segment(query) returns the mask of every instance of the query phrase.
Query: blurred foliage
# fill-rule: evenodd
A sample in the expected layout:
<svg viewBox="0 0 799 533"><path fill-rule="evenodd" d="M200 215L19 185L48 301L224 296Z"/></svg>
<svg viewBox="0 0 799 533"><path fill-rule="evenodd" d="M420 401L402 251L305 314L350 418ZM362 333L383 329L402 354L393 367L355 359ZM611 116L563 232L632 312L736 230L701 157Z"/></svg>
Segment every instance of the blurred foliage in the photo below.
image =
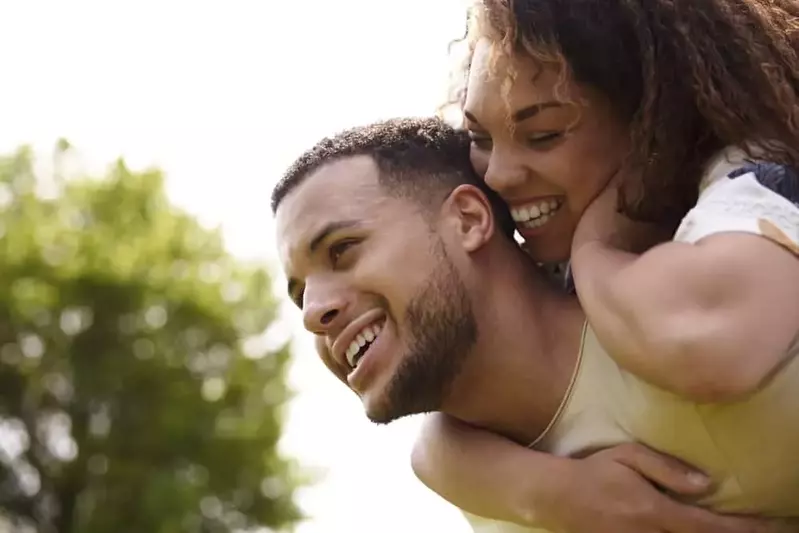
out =
<svg viewBox="0 0 799 533"><path fill-rule="evenodd" d="M289 395L284 382L289 356L287 347L270 351L262 339L276 312L266 271L246 265L226 254L219 234L202 228L194 219L168 203L162 175L156 171L133 173L120 160L103 179L59 180L57 171L45 195L30 150L0 158L0 513L15 531L102 533L218 532L265 528L287 530L301 517L292 499L299 480L294 463L278 454L282 409ZM70 146L61 140L56 151L56 162Z"/></svg>

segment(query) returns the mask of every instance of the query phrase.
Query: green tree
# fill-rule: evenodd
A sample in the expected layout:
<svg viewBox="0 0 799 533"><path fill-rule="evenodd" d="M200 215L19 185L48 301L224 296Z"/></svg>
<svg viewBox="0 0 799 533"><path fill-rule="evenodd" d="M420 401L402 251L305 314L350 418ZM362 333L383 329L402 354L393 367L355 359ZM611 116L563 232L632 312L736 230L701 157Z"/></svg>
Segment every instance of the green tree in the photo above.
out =
<svg viewBox="0 0 799 533"><path fill-rule="evenodd" d="M103 179L57 180L50 184L35 175L34 157L24 149L0 160L0 514L18 530L26 525L41 533L218 532L264 528L286 530L301 517L292 499L299 482L294 463L280 455L276 447L282 427L282 409L289 396L284 380L289 354L287 347L271 349L259 340L276 317L266 270L239 262L225 252L221 238L167 202L162 175L156 171L133 173L120 160ZM70 146L63 141L55 151L61 156Z"/></svg>

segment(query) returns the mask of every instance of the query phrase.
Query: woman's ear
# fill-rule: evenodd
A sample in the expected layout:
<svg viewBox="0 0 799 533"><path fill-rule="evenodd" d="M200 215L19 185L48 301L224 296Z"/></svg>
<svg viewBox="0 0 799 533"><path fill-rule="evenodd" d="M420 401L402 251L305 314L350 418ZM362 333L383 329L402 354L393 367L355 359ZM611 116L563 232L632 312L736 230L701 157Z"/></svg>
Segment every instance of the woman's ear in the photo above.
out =
<svg viewBox="0 0 799 533"><path fill-rule="evenodd" d="M488 242L494 234L495 224L493 209L486 195L477 186L464 184L457 187L450 194L446 204L446 215L454 226L457 238L467 253L476 251Z"/></svg>

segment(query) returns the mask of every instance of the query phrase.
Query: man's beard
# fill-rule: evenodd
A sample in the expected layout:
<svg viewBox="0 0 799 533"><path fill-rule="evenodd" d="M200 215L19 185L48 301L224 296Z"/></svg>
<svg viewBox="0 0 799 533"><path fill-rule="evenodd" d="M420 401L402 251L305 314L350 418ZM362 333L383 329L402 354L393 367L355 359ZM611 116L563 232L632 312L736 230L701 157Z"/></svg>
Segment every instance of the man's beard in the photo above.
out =
<svg viewBox="0 0 799 533"><path fill-rule="evenodd" d="M439 246L436 252L440 257L439 266L426 284L411 301L405 314L405 326L410 343L403 360L389 384L384 402L379 412L368 413L370 420L375 423L384 424L408 415L436 411L440 409L463 365L477 340L478 328L466 287L443 247Z"/></svg>

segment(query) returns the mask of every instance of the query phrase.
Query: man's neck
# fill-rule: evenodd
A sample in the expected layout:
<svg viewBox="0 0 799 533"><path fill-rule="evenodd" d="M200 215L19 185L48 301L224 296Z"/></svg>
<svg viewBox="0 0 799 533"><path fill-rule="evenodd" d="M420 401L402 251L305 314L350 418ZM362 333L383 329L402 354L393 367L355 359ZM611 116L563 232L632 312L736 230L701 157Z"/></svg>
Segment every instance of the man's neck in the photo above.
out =
<svg viewBox="0 0 799 533"><path fill-rule="evenodd" d="M575 297L566 295L544 279L542 274L524 255L513 253L486 266L492 271L479 273L480 284L475 292L480 298L475 313L479 329L478 342L468 359L442 410L464 422L500 433L522 444L529 444L543 432L555 415L566 393L577 362L584 316Z"/></svg>

